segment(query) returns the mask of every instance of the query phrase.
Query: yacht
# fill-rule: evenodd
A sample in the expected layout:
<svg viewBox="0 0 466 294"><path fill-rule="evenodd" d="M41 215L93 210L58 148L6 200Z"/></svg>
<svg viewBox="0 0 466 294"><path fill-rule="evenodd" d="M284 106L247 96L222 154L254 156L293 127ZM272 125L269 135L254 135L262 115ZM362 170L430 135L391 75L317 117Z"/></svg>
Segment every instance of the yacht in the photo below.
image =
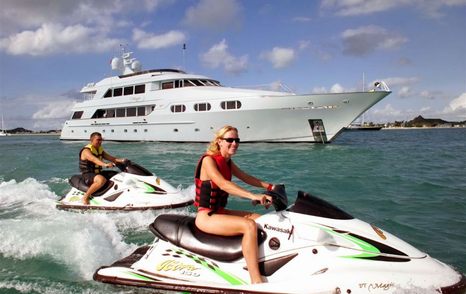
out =
<svg viewBox="0 0 466 294"><path fill-rule="evenodd" d="M335 139L342 130L368 109L392 92L383 81L375 83L374 88L368 91L356 92L312 94L297 94L282 90L278 91L228 87L224 86L218 81L205 76L187 73L176 69L164 69L142 70L141 63L132 56L132 52L123 52L122 56L113 58L111 63L112 69L118 71L119 75L106 78L96 83L90 83L82 88L83 101L75 104L72 110L71 118L64 123L61 133L61 140L88 140L91 133L100 132L106 140L115 141L203 142L207 142L211 140L215 131L225 125L231 125L238 128L242 142L303 142L328 143Z"/></svg>

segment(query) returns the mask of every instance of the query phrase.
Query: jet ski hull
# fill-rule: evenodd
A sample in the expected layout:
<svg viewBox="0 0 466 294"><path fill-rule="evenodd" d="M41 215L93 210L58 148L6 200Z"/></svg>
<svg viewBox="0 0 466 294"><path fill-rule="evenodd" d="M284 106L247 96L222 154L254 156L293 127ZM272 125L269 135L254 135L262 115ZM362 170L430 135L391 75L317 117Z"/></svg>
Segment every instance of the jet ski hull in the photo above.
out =
<svg viewBox="0 0 466 294"><path fill-rule="evenodd" d="M94 193L90 201L89 205L83 204L83 197L88 188L81 175L75 175L70 178L69 182L72 187L68 193L61 199L57 202L56 207L63 210L73 210L84 211L93 210L116 211L152 210L163 209L170 209L188 206L193 203L193 196L186 191L176 188L139 165L130 162L127 166L120 167L123 171L119 173L112 171L107 171L104 175L107 179L106 184Z"/></svg>
<svg viewBox="0 0 466 294"><path fill-rule="evenodd" d="M466 277L449 266L431 257L384 230L357 219L326 202L301 191L294 205L283 211L271 212L258 218L256 222L264 237L259 237L259 269L266 282L261 284L250 284L246 264L242 256L238 257L237 240L228 237L223 242L219 237L200 232L194 226L194 217L164 214L158 215L149 228L157 237L151 245L141 247L132 254L108 266L102 267L95 272L94 279L106 283L154 288L163 290L182 291L197 293L352 293L420 293L431 292L459 294L466 292Z"/></svg>

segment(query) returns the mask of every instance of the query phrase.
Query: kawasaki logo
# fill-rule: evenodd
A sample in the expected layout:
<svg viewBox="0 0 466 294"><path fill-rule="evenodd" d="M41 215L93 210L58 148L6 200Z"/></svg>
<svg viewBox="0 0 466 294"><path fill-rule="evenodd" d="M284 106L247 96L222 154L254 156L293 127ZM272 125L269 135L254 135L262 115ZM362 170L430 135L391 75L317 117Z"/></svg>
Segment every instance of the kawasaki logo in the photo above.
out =
<svg viewBox="0 0 466 294"><path fill-rule="evenodd" d="M272 226L268 224L265 224L264 227L264 229L280 232L281 233L290 234L292 233L291 229L288 229L277 227Z"/></svg>

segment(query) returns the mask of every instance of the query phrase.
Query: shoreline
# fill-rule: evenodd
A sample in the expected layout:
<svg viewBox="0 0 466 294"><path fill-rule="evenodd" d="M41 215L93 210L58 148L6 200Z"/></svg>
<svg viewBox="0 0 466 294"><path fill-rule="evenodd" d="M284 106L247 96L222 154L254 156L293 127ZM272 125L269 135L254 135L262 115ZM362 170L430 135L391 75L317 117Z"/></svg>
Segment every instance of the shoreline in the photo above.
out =
<svg viewBox="0 0 466 294"><path fill-rule="evenodd" d="M381 131L382 130L408 130L412 129L414 130L431 129L465 129L466 127L387 127L389 128L382 127Z"/></svg>

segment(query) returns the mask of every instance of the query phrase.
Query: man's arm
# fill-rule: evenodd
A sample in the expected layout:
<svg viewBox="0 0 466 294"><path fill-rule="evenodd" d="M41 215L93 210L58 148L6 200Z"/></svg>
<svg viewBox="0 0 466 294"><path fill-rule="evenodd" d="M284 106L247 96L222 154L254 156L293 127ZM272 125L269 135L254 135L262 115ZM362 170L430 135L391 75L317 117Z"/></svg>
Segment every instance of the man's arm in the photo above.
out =
<svg viewBox="0 0 466 294"><path fill-rule="evenodd" d="M114 166L113 163L105 163L105 162L101 160L93 154L92 153L89 149L84 149L82 153L81 154L81 159L90 161L99 166L106 167L112 167ZM104 157L105 159L105 156Z"/></svg>

